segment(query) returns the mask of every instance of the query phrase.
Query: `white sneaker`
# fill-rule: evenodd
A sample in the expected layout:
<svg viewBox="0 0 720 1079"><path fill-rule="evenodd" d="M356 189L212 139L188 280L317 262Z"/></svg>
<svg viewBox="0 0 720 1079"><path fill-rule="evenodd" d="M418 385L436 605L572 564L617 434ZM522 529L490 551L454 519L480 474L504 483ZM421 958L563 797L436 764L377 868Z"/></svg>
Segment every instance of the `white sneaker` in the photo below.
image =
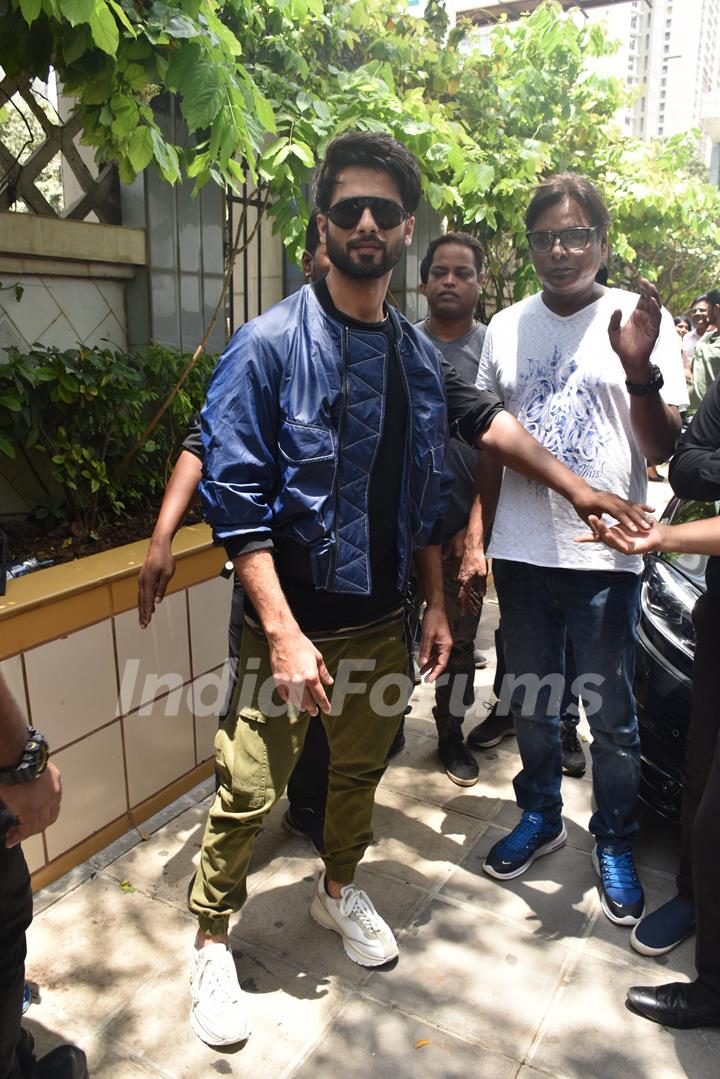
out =
<svg viewBox="0 0 720 1079"><path fill-rule="evenodd" d="M338 933L342 938L345 952L352 961L362 966L372 967L387 963L398 955L398 947L392 932L384 920L379 916L367 894L352 884L342 886L341 899L335 900L327 894L325 886L325 874L321 873L316 893L310 908L311 917L319 924Z"/></svg>
<svg viewBox="0 0 720 1079"><path fill-rule="evenodd" d="M251 1032L249 1020L244 1004L232 955L224 944L214 943L200 949L194 948L191 965L191 1027L198 1037L211 1046L231 1045L245 1040Z"/></svg>

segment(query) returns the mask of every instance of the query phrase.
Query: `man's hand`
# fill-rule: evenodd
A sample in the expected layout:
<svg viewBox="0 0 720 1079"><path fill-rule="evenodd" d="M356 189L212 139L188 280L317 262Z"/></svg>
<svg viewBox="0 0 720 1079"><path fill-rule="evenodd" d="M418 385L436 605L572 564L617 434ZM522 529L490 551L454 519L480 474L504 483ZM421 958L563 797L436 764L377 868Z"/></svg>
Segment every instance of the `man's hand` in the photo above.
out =
<svg viewBox="0 0 720 1079"><path fill-rule="evenodd" d="M486 593L488 568L483 546L472 543L466 543L463 551L461 564L458 573L458 580L460 584L458 599L460 613L464 615L469 612L477 613L481 607L482 599Z"/></svg>
<svg viewBox="0 0 720 1079"><path fill-rule="evenodd" d="M20 823L9 828L6 834L4 842L6 848L15 846L32 835L40 833L55 822L59 814L62 794L60 772L52 763L48 763L44 772L35 780L14 785L0 785L0 799Z"/></svg>
<svg viewBox="0 0 720 1079"><path fill-rule="evenodd" d="M653 519L650 515L653 508L647 505L639 505L611 493L593 488L583 482L577 492L573 492L570 500L576 513L585 523L590 524L590 516L601 517L604 513L613 518L631 533L644 533L651 527Z"/></svg>
<svg viewBox="0 0 720 1079"><path fill-rule="evenodd" d="M289 703L300 712L305 710L313 717L320 711L326 714L330 712L331 706L322 684L333 685L333 679L327 669L320 651L299 630L268 639L271 667L278 694L282 700Z"/></svg>
<svg viewBox="0 0 720 1079"><path fill-rule="evenodd" d="M650 357L659 334L661 319L661 310L659 294L655 286L645 279L640 278L640 295L635 309L626 321L625 325L621 326L622 314L621 310L614 310L607 330L611 346L621 360L628 381L641 383L647 381Z"/></svg>
<svg viewBox="0 0 720 1079"><path fill-rule="evenodd" d="M420 651L420 675L427 675L426 682L433 683L446 668L453 642L443 604L426 607L422 623L422 639Z"/></svg>
<svg viewBox="0 0 720 1079"><path fill-rule="evenodd" d="M590 515L588 522L592 531L576 537L574 542L581 543L589 543L602 542L608 547L627 555L643 554L663 548L664 531L665 526L653 520L649 529L641 534L629 531L623 525L609 526L596 516Z"/></svg>
<svg viewBox="0 0 720 1079"><path fill-rule="evenodd" d="M157 605L165 595L166 589L175 572L176 563L171 548L171 541L158 541L152 540L138 578L138 598L137 602L140 626L144 629L150 624Z"/></svg>

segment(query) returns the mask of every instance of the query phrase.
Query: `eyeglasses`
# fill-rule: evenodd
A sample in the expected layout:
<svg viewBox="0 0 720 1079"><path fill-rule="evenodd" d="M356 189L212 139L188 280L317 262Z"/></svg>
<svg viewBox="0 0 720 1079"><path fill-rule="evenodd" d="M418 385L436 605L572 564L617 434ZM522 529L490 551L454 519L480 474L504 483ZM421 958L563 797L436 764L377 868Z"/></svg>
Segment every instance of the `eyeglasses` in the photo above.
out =
<svg viewBox="0 0 720 1079"><path fill-rule="evenodd" d="M526 232L526 236L531 250L540 253L546 253L552 250L557 239L566 250L575 251L581 250L587 246L590 241L591 234L598 230L598 226L590 227L571 227L556 232L551 230L542 230Z"/></svg>
<svg viewBox="0 0 720 1079"><path fill-rule="evenodd" d="M342 229L347 230L354 228L360 221L366 208L370 209L372 216L379 229L388 230L394 228L411 216L400 204L388 199L371 196L344 198L336 203L325 212L327 216L333 224Z"/></svg>

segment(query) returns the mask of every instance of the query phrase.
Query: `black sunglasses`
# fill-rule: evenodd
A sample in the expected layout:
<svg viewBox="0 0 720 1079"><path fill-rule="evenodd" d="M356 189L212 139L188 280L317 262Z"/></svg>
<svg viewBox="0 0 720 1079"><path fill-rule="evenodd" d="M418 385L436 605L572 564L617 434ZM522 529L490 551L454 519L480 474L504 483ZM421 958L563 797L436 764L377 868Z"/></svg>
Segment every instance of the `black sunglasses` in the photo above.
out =
<svg viewBox="0 0 720 1079"><path fill-rule="evenodd" d="M389 199L371 196L362 196L343 199L337 202L326 211L326 215L333 224L342 229L347 230L354 228L360 221L366 208L370 209L371 213L376 224L380 229L388 230L396 227L411 216L401 205Z"/></svg>
<svg viewBox="0 0 720 1079"><path fill-rule="evenodd" d="M531 250L535 252L548 252L552 250L557 239L566 250L583 250L588 245L592 233L598 230L598 226L590 227L571 227L557 231L547 230L528 231L526 235Z"/></svg>

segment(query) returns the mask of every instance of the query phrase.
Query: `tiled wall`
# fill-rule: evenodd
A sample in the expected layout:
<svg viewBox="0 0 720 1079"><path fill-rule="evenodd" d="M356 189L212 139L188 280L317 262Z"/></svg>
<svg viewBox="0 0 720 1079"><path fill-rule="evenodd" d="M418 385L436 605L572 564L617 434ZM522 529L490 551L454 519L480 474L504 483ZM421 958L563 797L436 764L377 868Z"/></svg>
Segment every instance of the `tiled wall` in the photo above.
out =
<svg viewBox="0 0 720 1079"><path fill-rule="evenodd" d="M32 872L60 858L65 872L71 850L193 771L212 756L213 739L226 686L227 625L232 587L230 581L215 577L179 589L163 599L147 631L139 628L134 607L0 661L0 669L28 721L45 733L63 780L63 804L59 820L41 836L33 837L24 848Z"/></svg>

